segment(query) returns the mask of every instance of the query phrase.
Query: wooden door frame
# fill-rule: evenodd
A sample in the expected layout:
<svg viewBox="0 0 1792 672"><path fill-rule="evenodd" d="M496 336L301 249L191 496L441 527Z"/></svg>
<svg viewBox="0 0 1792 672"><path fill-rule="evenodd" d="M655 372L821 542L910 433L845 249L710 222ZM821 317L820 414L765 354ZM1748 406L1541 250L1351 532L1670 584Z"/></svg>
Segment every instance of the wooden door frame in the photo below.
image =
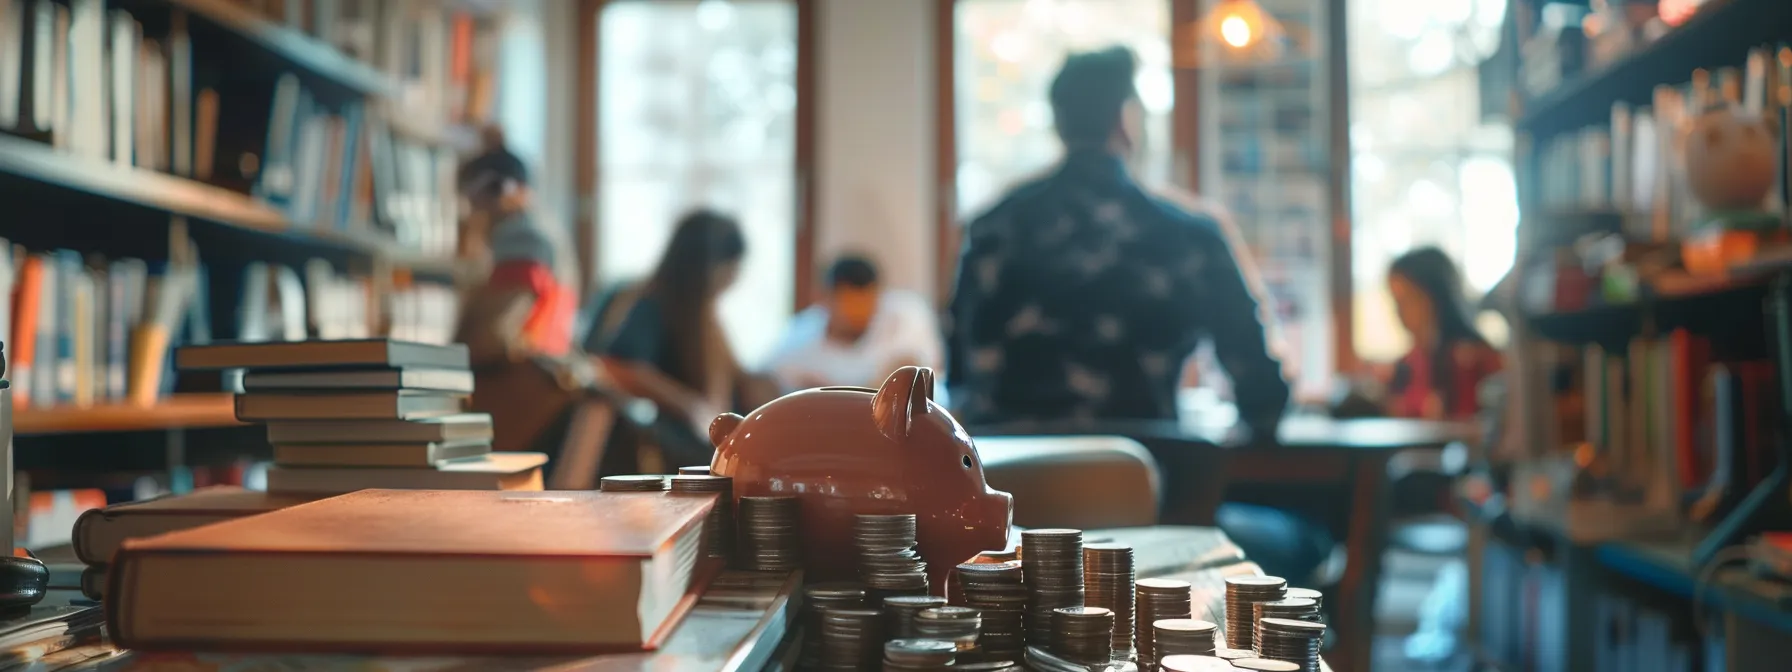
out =
<svg viewBox="0 0 1792 672"><path fill-rule="evenodd" d="M577 0L577 61L575 65L574 174L576 203L575 234L580 272L580 294L596 289L600 216L599 184L602 177L600 160L601 124L599 99L601 67L599 63L602 9L612 0ZM796 105L794 163L795 190L794 215L794 311L800 310L814 301L815 207L820 179L813 168L819 152L817 56L819 52L818 0L768 0L790 2L797 12Z"/></svg>
<svg viewBox="0 0 1792 672"><path fill-rule="evenodd" d="M1353 228L1350 195L1349 110L1347 55L1347 0L1315 0L1323 4L1325 20L1329 173L1326 186L1328 211L1325 216L1330 261L1329 286L1334 353L1333 370L1354 370L1358 364L1354 348L1354 306L1351 241ZM956 108L956 0L935 0L936 143L936 174L939 208L935 224L937 276L937 295L943 307L950 300L960 241L956 198L958 151ZM1175 96L1171 114L1174 175L1179 173L1180 187L1201 196L1202 84L1198 68L1176 66L1173 71ZM1164 0L1171 5L1171 53L1178 53L1176 44L1187 38L1176 29L1200 18L1201 0Z"/></svg>

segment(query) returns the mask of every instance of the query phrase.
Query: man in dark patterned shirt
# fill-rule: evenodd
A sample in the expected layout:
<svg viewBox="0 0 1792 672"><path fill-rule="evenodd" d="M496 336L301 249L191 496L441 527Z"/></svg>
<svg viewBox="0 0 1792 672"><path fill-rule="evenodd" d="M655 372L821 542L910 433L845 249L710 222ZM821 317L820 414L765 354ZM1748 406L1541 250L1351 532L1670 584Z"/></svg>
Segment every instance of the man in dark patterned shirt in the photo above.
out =
<svg viewBox="0 0 1792 672"><path fill-rule="evenodd" d="M1273 431L1290 395L1280 365L1269 352L1257 305L1218 223L1150 194L1133 181L1124 164L1139 137L1142 113L1133 87L1135 62L1131 51L1117 48L1069 57L1051 86L1050 99L1067 158L1047 176L1014 189L1003 201L969 224L946 328L948 349L947 380L961 418L970 426L1032 420L1175 420L1181 368L1203 337L1211 338L1218 360L1232 379L1241 422L1254 432Z"/></svg>
<svg viewBox="0 0 1792 672"><path fill-rule="evenodd" d="M1015 188L1003 201L969 224L946 325L947 379L958 415L969 427L1041 421L1056 429L1094 421L1175 420L1182 367L1203 337L1211 339L1219 362L1230 377L1243 430L1272 437L1290 396L1279 362L1270 354L1257 303L1218 222L1150 194L1133 181L1124 164L1140 136L1142 113L1134 88L1135 61L1130 51L1116 48L1069 57L1051 86L1050 99L1066 159L1046 177ZM1215 513L1219 526L1264 569L1295 581L1306 580L1330 553L1333 541L1323 529L1285 511L1227 503ZM1201 467L1187 451L1152 448L1165 474L1164 507L1175 513L1200 496L1176 476Z"/></svg>

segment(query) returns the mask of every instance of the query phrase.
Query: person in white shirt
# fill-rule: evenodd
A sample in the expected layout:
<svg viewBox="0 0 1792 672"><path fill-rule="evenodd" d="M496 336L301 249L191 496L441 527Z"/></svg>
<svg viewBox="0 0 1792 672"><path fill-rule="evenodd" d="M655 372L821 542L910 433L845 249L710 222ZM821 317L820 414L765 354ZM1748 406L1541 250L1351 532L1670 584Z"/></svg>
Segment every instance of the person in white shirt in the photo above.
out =
<svg viewBox="0 0 1792 672"><path fill-rule="evenodd" d="M938 317L925 299L914 293L880 287L877 267L865 257L850 255L838 259L825 274L822 301L795 315L780 346L774 351L767 368L788 391L825 386L878 386L895 369L912 364L941 370L944 358Z"/></svg>

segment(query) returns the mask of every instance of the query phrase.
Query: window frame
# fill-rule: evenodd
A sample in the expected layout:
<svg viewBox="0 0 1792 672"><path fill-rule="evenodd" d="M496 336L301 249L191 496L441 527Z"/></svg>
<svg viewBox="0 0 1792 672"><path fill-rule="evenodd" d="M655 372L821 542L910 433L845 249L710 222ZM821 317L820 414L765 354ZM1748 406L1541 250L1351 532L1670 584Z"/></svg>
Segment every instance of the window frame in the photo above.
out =
<svg viewBox="0 0 1792 672"><path fill-rule="evenodd" d="M575 90L575 231L580 273L580 296L597 289L601 218L601 105L599 100L601 68L601 22L604 8L614 0L578 0L577 17L578 41ZM734 0L742 2L770 2L791 4L796 13L796 93L794 162L795 206L793 265L791 272L794 299L793 314L815 301L815 251L817 232L814 221L819 180L814 170L819 138L817 118L819 98L817 70L817 0Z"/></svg>

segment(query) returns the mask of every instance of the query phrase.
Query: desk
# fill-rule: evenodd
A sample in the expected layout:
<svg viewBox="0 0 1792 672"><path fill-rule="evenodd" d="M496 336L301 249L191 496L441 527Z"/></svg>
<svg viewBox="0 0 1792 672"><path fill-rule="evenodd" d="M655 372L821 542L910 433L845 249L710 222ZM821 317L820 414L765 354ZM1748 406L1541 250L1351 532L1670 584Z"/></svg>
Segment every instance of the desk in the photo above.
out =
<svg viewBox="0 0 1792 672"><path fill-rule="evenodd" d="M1234 484L1303 485L1338 485L1347 496L1335 505L1349 514L1344 536L1348 566L1339 588L1335 611L1338 637L1333 656L1339 669L1349 672L1370 671L1374 608L1388 534L1389 496L1387 482L1388 460L1400 450L1441 447L1455 441L1476 439L1478 429L1472 424L1389 419L1336 420L1318 416L1292 416L1283 421L1275 441L1240 441L1225 413L1188 413L1179 421L1103 421L1091 423L1017 423L974 428L973 436L1016 434L1096 434L1125 436L1146 445L1159 460L1167 485L1163 523L1208 524L1226 486Z"/></svg>

